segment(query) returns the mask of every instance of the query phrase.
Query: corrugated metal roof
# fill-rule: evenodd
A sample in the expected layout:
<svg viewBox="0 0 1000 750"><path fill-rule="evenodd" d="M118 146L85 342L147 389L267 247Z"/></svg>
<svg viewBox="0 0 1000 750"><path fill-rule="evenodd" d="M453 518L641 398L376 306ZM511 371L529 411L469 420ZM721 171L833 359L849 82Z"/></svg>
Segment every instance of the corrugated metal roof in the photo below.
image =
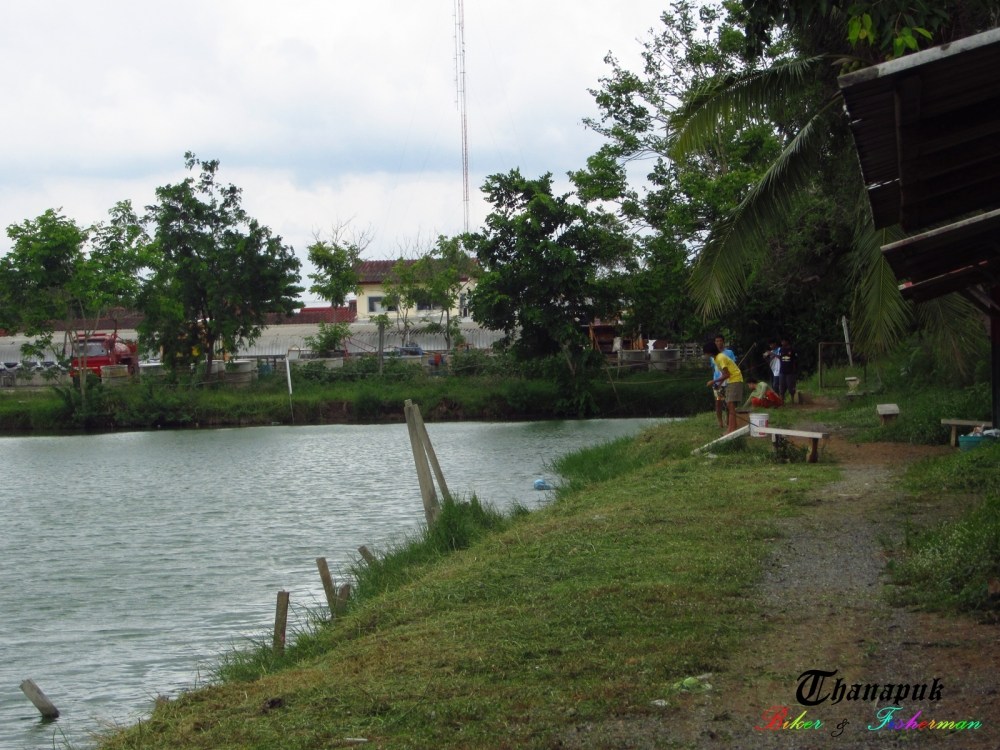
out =
<svg viewBox="0 0 1000 750"><path fill-rule="evenodd" d="M236 355L248 357L275 357L284 358L290 349L308 350L305 338L318 333L318 324L288 324L266 327L253 345L244 348ZM376 352L378 348L378 325L367 323L351 323L350 328L351 336L347 343L347 350L352 353ZM481 328L473 324L461 324L460 331L471 348L487 349L503 337L502 333ZM410 331L409 342L420 346L427 351L446 350L446 344L443 335L426 333L418 327ZM20 347L30 339L24 336L0 337L0 362L16 362L22 359ZM385 331L384 345L387 350L403 344L402 334L392 326ZM119 336L128 339L137 339L137 333L133 330L119 330Z"/></svg>
<svg viewBox="0 0 1000 750"><path fill-rule="evenodd" d="M898 224L910 232L978 210L1000 208L1000 76L1000 29L994 29L843 76L839 78L877 228Z"/></svg>
<svg viewBox="0 0 1000 750"><path fill-rule="evenodd" d="M905 297L918 301L924 301L978 284L992 284L1000 275L1000 209L986 213L886 245L881 250L897 277L909 281L901 288Z"/></svg>

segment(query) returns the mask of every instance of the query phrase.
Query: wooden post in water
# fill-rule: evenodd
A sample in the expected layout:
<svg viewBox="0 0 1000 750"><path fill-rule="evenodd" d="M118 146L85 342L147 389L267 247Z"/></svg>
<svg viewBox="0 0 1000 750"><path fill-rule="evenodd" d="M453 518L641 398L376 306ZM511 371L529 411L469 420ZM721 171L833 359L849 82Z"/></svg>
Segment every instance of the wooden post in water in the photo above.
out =
<svg viewBox="0 0 1000 750"><path fill-rule="evenodd" d="M24 693L40 712L43 719L52 720L58 718L60 714L58 710L36 684L30 679L26 679L20 684L20 688Z"/></svg>
<svg viewBox="0 0 1000 750"><path fill-rule="evenodd" d="M436 478L443 497L447 499L451 497L442 471L428 434L418 404L412 404L412 411L420 439Z"/></svg>
<svg viewBox="0 0 1000 750"><path fill-rule="evenodd" d="M273 640L273 646L274 652L278 655L283 654L285 645L286 638L287 618L289 606L289 592L282 590L277 593L277 599Z"/></svg>
<svg viewBox="0 0 1000 750"><path fill-rule="evenodd" d="M370 564L375 562L375 557L365 545L363 545L358 548L358 552L360 553L365 562Z"/></svg>
<svg viewBox="0 0 1000 750"><path fill-rule="evenodd" d="M321 579L328 604L328 607L332 618L335 614L337 602L337 594L329 570L326 558L322 557L317 557L316 562Z"/></svg>
<svg viewBox="0 0 1000 750"><path fill-rule="evenodd" d="M416 409L411 400L407 399L404 404L404 409L412 451L425 512L425 517L429 527L437 517L438 504L430 469L428 464L427 453L420 435L420 431L417 424Z"/></svg>

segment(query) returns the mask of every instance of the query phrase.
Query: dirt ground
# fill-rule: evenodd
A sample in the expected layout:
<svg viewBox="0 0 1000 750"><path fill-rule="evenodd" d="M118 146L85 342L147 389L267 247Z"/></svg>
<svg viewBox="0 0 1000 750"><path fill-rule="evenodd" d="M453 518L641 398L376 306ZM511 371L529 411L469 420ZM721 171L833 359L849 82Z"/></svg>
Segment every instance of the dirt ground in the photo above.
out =
<svg viewBox="0 0 1000 750"><path fill-rule="evenodd" d="M1000 627L966 618L945 617L891 606L886 602L886 541L901 539L904 519L945 518L958 512L953 501L916 501L893 490L889 481L912 461L955 449L901 444L851 444L835 431L821 450L843 467L843 479L818 491L800 515L786 521L760 587L748 594L758 599L769 627L766 635L733 658L723 671L704 677L712 689L672 696L661 717L616 720L576 728L559 746L578 748L839 748L949 747L973 750L1000 747ZM801 706L796 697L800 676L809 669L837 673L824 679L823 692L829 692L839 677L848 689L841 701ZM926 686L923 700L848 700L851 684ZM892 722L919 724L923 721L979 721L983 727L963 730L871 728L883 723L876 715L887 706L899 706ZM822 411L802 407L798 428L831 430L822 423ZM800 723L820 721L820 728L778 729L784 722L794 722L805 711Z"/></svg>

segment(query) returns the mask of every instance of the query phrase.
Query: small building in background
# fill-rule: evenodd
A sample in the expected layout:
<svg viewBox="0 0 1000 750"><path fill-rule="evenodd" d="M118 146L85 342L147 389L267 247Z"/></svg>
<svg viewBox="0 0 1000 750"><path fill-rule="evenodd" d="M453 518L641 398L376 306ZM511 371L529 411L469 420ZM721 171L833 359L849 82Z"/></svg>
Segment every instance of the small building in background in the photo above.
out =
<svg viewBox="0 0 1000 750"><path fill-rule="evenodd" d="M359 292L356 302L358 320L364 321L385 313L394 313L398 311L386 301L387 294L385 284L397 263L414 264L414 260L375 260L361 262L357 267L359 286ZM468 301L469 294L475 285L475 281L470 277L462 277L463 285L455 305L449 312L451 317L466 321L470 316ZM439 317L442 310L440 306L419 304L407 312L409 319L416 321L422 318Z"/></svg>

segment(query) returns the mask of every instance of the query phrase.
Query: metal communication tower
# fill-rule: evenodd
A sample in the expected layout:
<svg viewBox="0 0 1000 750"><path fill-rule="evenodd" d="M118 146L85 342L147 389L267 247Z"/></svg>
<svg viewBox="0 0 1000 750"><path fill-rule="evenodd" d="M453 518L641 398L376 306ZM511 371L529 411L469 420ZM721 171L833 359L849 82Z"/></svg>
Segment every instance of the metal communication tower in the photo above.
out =
<svg viewBox="0 0 1000 750"><path fill-rule="evenodd" d="M464 231L469 232L469 181L466 91L465 51L464 28L464 0L455 0L455 20L456 26L455 45L456 81L461 128L464 216Z"/></svg>

